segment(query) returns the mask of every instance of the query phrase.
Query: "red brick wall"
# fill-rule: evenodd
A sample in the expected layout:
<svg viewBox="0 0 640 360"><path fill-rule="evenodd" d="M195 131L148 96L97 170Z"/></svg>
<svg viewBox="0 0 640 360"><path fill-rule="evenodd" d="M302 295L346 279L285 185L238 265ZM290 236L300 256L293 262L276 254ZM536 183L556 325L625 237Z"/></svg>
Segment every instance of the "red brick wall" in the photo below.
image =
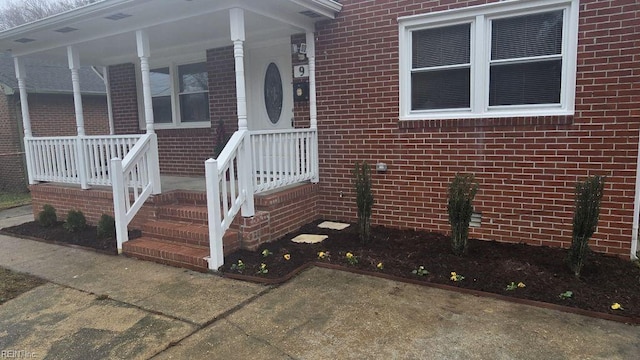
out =
<svg viewBox="0 0 640 360"><path fill-rule="evenodd" d="M317 26L317 63L320 165L320 214L326 218L354 221L356 213L350 175L354 161L387 162L389 169L388 173L372 175L375 199L373 222L390 226L449 232L446 206L447 186L456 172L474 173L481 187L473 205L483 215L482 227L472 229L471 236L483 239L567 247L571 240L574 187L576 181L593 174L607 175L607 181L598 230L592 241L592 248L598 251L628 255L630 247L640 108L640 10L634 0L603 1L583 0L580 6L579 44L575 116L566 118L485 119L481 121L422 121L403 123L398 122L398 17L485 3L492 1L345 0L343 9L336 20Z"/></svg>
<svg viewBox="0 0 640 360"><path fill-rule="evenodd" d="M108 71L112 106L112 115L116 134L132 134L141 133L139 122L136 83L136 72L134 64L129 63L110 66Z"/></svg>
<svg viewBox="0 0 640 360"><path fill-rule="evenodd" d="M72 94L29 94L28 99L32 131L34 136L72 136L77 135L77 131L73 98ZM88 135L109 135L109 130L108 113L107 109L106 96L82 96L83 110L83 115L85 126L85 133Z"/></svg>
<svg viewBox="0 0 640 360"><path fill-rule="evenodd" d="M16 120L16 106L18 105L13 96L0 95L0 175L0 191L13 192L25 192L27 183L24 163L24 156L20 140L23 135L21 129Z"/></svg>

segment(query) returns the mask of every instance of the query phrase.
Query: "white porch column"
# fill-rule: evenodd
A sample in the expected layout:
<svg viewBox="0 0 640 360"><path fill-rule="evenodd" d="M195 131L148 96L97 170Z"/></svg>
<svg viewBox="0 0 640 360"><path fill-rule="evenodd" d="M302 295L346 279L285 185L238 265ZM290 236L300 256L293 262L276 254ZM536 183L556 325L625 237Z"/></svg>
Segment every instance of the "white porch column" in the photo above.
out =
<svg viewBox="0 0 640 360"><path fill-rule="evenodd" d="M232 8L230 11L230 27L231 39L234 45L235 70L236 80L237 113L238 119L238 130L244 130L248 129L247 117L246 94L246 89L244 69L244 49L243 45L245 40L244 13L242 9L236 8Z"/></svg>
<svg viewBox="0 0 640 360"><path fill-rule="evenodd" d="M87 181L87 167L86 160L87 156L83 143L83 138L85 135L85 127L83 113L82 96L81 96L79 72L80 66L78 50L72 46L68 46L67 51L69 68L71 72L72 85L74 102L77 132L78 137L76 139L77 161L77 171L80 184L82 189L88 189L89 187Z"/></svg>
<svg viewBox="0 0 640 360"><path fill-rule="evenodd" d="M316 83L315 70L316 66L315 59L315 36L314 32L310 31L306 33L307 55L309 63L309 98L310 120L310 129L315 130L312 146L311 158L313 169L313 176L311 180L312 183L319 183L319 169L318 146L317 115L316 90Z"/></svg>
<svg viewBox="0 0 640 360"><path fill-rule="evenodd" d="M149 59L150 51L148 35L146 30L138 30L136 32L137 48L138 56L140 60L141 74L142 81L143 99L144 110L146 129L146 133L154 133L154 123L152 99L151 92Z"/></svg>
<svg viewBox="0 0 640 360"><path fill-rule="evenodd" d="M74 102L76 120L77 132L78 136L84 136L85 134L82 100L80 87L79 68L80 70L79 56L77 51L73 46L68 46L67 49L69 68L71 71L72 83Z"/></svg>
<svg viewBox="0 0 640 360"><path fill-rule="evenodd" d="M140 62L142 83L144 111L146 130L146 134L152 134L151 139L150 155L149 174L153 187L152 194L161 194L161 182L159 164L159 158L157 136L154 129L154 120L150 78L150 69L149 62L150 50L148 34L146 30L136 30L137 51Z"/></svg>
<svg viewBox="0 0 640 360"><path fill-rule="evenodd" d="M18 84L20 99L22 120L23 124L25 152L27 171L29 185L38 183L33 178L32 157L31 144L29 140L32 138L32 134L27 95L26 84L26 73L23 65L19 58L15 56L14 61L15 72Z"/></svg>
<svg viewBox="0 0 640 360"><path fill-rule="evenodd" d="M317 115L316 92L316 86L315 69L316 65L315 60L315 34L312 32L307 32L306 35L307 55L309 63L309 97L310 119L310 129L317 129Z"/></svg>

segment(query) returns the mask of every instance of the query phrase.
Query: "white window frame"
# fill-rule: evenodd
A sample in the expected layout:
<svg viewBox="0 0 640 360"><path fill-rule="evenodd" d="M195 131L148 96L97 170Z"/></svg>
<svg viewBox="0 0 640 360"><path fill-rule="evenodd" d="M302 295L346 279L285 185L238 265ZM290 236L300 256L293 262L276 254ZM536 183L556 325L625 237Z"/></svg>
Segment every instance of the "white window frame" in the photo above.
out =
<svg viewBox="0 0 640 360"><path fill-rule="evenodd" d="M177 59L170 61L160 59L155 61L150 64L150 69L169 68L170 83L171 89L171 101L172 123L154 123L154 129L176 129L199 128L211 128L211 121L189 122L182 122L180 110L180 98L178 72L178 66L187 65L198 63L206 63L206 59L201 58L185 57L187 58ZM139 121L140 129L143 130L147 127L144 120L144 107L142 89L142 84L139 65L137 63L137 85L138 93ZM210 93L208 89L207 94Z"/></svg>
<svg viewBox="0 0 640 360"><path fill-rule="evenodd" d="M573 115L575 111L575 98L579 0L534 0L530 1L510 1L403 17L399 17L399 98L400 120L448 119L494 117L525 117L536 116ZM559 104L510 105L504 106L489 106L489 72L491 52L491 20L546 12L564 9L562 48L562 72ZM470 108L456 109L411 110L412 32L431 28L444 27L462 23L471 23L470 52L471 56L470 97Z"/></svg>

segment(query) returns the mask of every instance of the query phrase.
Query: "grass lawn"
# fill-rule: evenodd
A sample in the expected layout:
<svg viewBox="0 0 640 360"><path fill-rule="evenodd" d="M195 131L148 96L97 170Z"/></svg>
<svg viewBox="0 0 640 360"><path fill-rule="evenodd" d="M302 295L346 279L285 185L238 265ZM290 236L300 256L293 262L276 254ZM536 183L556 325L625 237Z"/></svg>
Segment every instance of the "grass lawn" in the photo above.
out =
<svg viewBox="0 0 640 360"><path fill-rule="evenodd" d="M18 206L23 205L29 204L31 201L31 197L29 193L10 193L0 192L0 210L2 210Z"/></svg>
<svg viewBox="0 0 640 360"><path fill-rule="evenodd" d="M30 275L14 272L0 267L0 305L7 301L16 297L23 293L43 284L47 282L46 281Z"/></svg>

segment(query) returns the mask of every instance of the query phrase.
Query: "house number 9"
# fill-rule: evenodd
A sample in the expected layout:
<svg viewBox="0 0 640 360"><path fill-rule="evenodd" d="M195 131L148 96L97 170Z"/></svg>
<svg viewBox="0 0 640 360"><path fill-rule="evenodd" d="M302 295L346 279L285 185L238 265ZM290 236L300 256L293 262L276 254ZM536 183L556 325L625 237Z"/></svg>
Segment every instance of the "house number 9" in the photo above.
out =
<svg viewBox="0 0 640 360"><path fill-rule="evenodd" d="M294 73L294 78L297 78L308 77L308 65L297 65L293 67Z"/></svg>

